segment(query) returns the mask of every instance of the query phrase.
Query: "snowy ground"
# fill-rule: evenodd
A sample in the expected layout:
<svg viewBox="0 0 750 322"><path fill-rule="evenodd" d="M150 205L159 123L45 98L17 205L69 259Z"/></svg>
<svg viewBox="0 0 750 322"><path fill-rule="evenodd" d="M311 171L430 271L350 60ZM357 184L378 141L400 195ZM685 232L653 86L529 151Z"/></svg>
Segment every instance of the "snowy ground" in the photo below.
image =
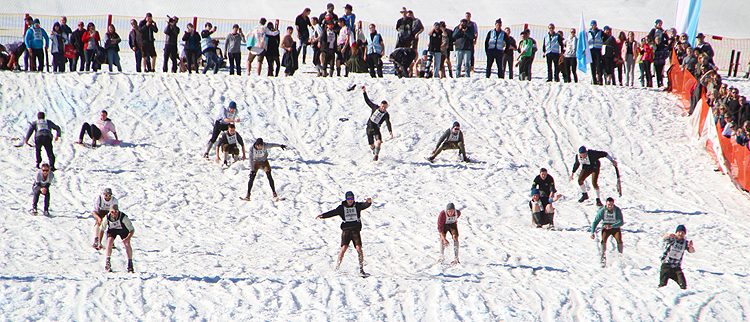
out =
<svg viewBox="0 0 750 322"><path fill-rule="evenodd" d="M10 320L315 320L579 321L600 320L635 321L741 321L750 315L747 224L750 202L717 171L704 150L685 134L686 120L673 95L645 89L487 79L402 80L389 76L381 82L362 76L318 80L307 74L284 78L149 74L48 74L4 73L0 86L3 135L19 137L39 109L64 128L63 139L55 144L58 172L52 191L52 218L28 216L34 150L16 147L7 136L0 142L1 219L0 318ZM597 208L590 203L577 204L578 187L567 179L576 149L581 145L612 152L620 163L624 196L616 197L614 169L605 162L600 179L604 198L614 196L625 214L623 257L610 253L610 267L599 268L588 228ZM285 151L273 149L270 156L278 192L289 200L273 203L265 176L259 173L251 202L243 202L249 170L245 161L224 169L200 158L214 115L231 100L237 101L243 121L237 130L248 141L255 137L291 146ZM102 187L112 187L124 211L134 220L136 275L125 275L125 251L113 252L114 275L103 273L104 255L91 249L91 201ZM315 220L314 216L335 207L349 189L361 200L372 196L374 205L363 212L365 268L373 276L365 280L356 275L356 253L347 253L340 273L333 272L340 236L338 219ZM685 255L684 267L689 289L682 292L674 283L657 290L661 235L673 231L678 224L685 224L698 252ZM530 183L540 167L548 168L564 198L557 205L556 223L561 232L532 229L527 204ZM373 164L363 128L369 112L359 91L345 92L351 84L365 84L373 100L389 100L395 135L384 142L380 161ZM461 266L449 269L438 264L437 213L450 201L464 213L459 221ZM93 120L101 109L108 109L124 145L93 150L73 145L82 123ZM473 164L460 164L452 151L441 154L434 165L424 161L438 135L454 121L461 122ZM738 83L744 93L750 90L747 81Z"/></svg>

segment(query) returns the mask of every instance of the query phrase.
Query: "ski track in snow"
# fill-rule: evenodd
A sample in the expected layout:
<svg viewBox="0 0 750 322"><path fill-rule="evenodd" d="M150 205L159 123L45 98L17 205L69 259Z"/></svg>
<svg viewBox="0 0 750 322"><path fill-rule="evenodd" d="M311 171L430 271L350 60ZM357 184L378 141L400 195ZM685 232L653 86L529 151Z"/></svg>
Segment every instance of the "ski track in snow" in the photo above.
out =
<svg viewBox="0 0 750 322"><path fill-rule="evenodd" d="M15 148L9 139L3 140L0 179L5 215L1 217L0 314L3 319L111 320L232 320L547 321L745 320L750 312L747 219L750 204L714 166L704 149L685 135L685 117L674 96L653 90L475 78L455 80L402 80L391 77L377 81L361 75L337 79L234 77L228 75L46 74L5 73L0 85L3 133L20 137L39 109L63 128L63 138L55 144L58 171L52 190L52 218L28 216L34 157L31 147ZM609 265L601 270L588 229L597 209L591 203L577 204L579 188L567 179L578 145L609 151L619 160L624 196L616 197L614 168L605 160L601 174L602 199L613 195L623 210L625 254L620 257L609 242ZM237 102L242 120L237 129L249 146L254 138L290 145L287 150L271 149L270 158L278 193L288 201L273 203L265 174L258 174L250 203L236 198L245 195L249 165L241 161L222 171L218 164L201 159L214 117L231 99ZM137 228L133 241L137 274L126 275L123 246L113 252L114 274L103 274L103 254L91 249L91 200L104 187L111 187ZM360 200L372 196L374 205L363 212L365 269L373 275L365 280L357 276L356 253L350 248L338 273L333 271L340 240L339 220L315 220L314 216L337 206L348 189ZM684 270L690 288L682 292L674 283L657 290L662 234L674 231L677 224L685 224L698 252L685 255ZM565 198L556 204L556 231L532 229L527 203L530 184L540 167L547 167ZM437 264L439 245L434 221L447 202L454 202L464 214L459 221L461 264L453 269ZM345 91L351 84L366 85L372 101L389 100L395 138L383 127L384 141L380 162L372 162L364 130L369 113L360 89ZM83 122L92 122L106 108L118 128L122 146L89 149L73 145ZM461 122L472 163L460 164L454 151L444 151L433 165L424 160L440 135L455 120ZM744 94L750 91L749 82L734 81ZM446 259L452 257L452 246L446 249Z"/></svg>

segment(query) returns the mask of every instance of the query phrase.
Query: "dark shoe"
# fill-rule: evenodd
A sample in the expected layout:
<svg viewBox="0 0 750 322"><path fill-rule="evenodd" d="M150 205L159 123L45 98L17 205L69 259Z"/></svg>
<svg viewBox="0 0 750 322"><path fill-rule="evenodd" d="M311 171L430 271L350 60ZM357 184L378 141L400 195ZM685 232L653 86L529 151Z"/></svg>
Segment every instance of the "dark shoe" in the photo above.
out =
<svg viewBox="0 0 750 322"><path fill-rule="evenodd" d="M584 202L584 201L589 199L588 194L586 193L582 193L582 195L580 199L577 201L580 203Z"/></svg>
<svg viewBox="0 0 750 322"><path fill-rule="evenodd" d="M600 199L601 198L596 198L596 203L597 207L603 207L603 205Z"/></svg>

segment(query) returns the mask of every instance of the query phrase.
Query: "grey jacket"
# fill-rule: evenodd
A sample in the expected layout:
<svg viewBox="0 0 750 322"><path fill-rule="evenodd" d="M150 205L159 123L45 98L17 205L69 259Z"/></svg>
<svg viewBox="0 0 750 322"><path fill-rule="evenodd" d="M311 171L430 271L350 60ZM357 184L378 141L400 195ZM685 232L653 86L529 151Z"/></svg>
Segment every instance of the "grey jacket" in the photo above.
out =
<svg viewBox="0 0 750 322"><path fill-rule="evenodd" d="M242 33L235 34L231 33L227 35L225 43L225 51L224 49L225 54L236 53L241 53L242 43L246 43L245 35Z"/></svg>

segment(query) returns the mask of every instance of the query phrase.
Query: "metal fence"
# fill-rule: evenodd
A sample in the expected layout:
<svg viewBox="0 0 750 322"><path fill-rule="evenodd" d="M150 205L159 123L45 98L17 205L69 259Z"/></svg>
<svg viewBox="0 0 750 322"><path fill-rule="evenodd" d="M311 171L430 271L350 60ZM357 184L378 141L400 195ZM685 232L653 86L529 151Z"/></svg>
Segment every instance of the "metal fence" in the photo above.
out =
<svg viewBox="0 0 750 322"><path fill-rule="evenodd" d="M715 52L714 62L722 71L729 68L731 52L735 50L744 53L737 71L746 72L750 55L750 39L731 39L713 35L706 35L707 42L711 44ZM212 38L222 40L230 33L233 25L238 24L246 34L259 23L259 19L223 19L196 17L181 17L178 23L181 33L185 31L187 23L195 23L196 30L202 30L206 22L210 22L217 27L217 31ZM102 15L93 15L89 16L67 16L69 26L74 30L79 21L94 23L102 36L106 31L107 23L110 19L125 44L131 27L130 20L135 19L139 22L144 17L137 17ZM0 14L0 43L6 44L15 41L23 40L25 14ZM519 43L520 39L520 33L526 26L530 31L530 36L536 40L539 48L536 54L535 60L542 60L542 43L547 30L547 26L530 25L510 25L511 34ZM384 41L386 54L394 49L397 37L397 32L394 25L375 24ZM485 61L484 44L485 36L495 26L479 26L478 31L478 38L474 56L477 61ZM156 40L155 46L158 52L162 52L166 35L162 31L167 25L168 17L153 17L159 28L159 33L155 34ZM43 28L49 33L55 22L59 21L60 16L31 15L39 19ZM427 48L429 40L428 32L431 27L427 22L426 31L421 34L418 48L419 52ZM279 20L279 30L283 33L287 26L294 26L294 21ZM646 31L634 31L637 40L649 33ZM566 37L571 27L558 26L558 30L563 30ZM130 47L121 45L122 52L131 53ZM613 35L618 35L621 30L613 27ZM362 21L365 30L370 22ZM223 42L219 47L223 49Z"/></svg>

